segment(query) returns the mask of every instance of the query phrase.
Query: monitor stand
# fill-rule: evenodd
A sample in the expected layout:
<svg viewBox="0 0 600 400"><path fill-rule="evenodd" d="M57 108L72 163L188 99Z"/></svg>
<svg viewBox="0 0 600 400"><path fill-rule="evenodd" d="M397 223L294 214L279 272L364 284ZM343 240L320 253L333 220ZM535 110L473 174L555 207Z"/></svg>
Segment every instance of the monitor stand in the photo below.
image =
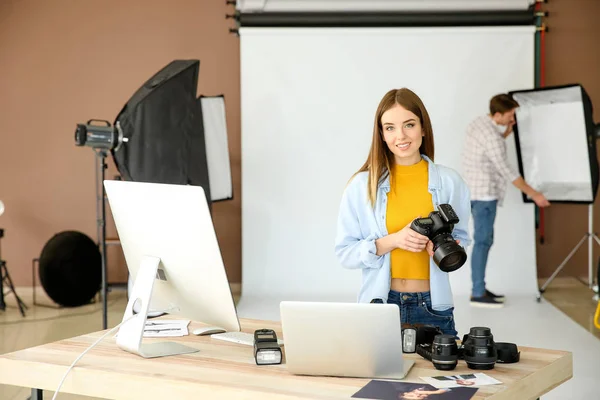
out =
<svg viewBox="0 0 600 400"><path fill-rule="evenodd" d="M148 315L149 307L154 284L160 262L160 258L149 256L143 256L141 263L123 318L123 323L119 329L116 342L118 347L126 351L136 354L145 358L151 358L183 354L198 352L198 349L173 342L142 343L144 329ZM134 316L133 308L137 301L136 309L140 311Z"/></svg>

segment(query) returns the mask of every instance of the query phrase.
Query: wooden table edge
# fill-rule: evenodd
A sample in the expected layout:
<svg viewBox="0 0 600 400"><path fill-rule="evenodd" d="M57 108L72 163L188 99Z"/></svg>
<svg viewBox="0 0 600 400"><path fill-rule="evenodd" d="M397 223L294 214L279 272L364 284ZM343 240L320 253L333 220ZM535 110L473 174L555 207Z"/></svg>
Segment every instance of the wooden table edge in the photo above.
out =
<svg viewBox="0 0 600 400"><path fill-rule="evenodd" d="M564 354L560 358L540 369L535 371L501 392L493 394L485 400L492 400L508 398L521 399L539 399L542 395L546 394L555 388L559 386L573 377L573 357L572 352L564 351L560 352ZM539 388L540 384L543 380L545 376L558 376L559 380L549 387Z"/></svg>
<svg viewBox="0 0 600 400"><path fill-rule="evenodd" d="M547 351L556 354L558 358L554 361L522 378L503 391L487 395L486 400L493 400L509 398L521 398L525 394L530 398L535 399L555 388L573 377L573 355L569 351L527 347L521 347L521 352L533 349L537 351ZM54 391L66 369L65 365L46 364L36 361L14 359L13 354L66 341L76 340L81 337L96 338L103 334L106 330L93 332L0 355L0 371L6 368L17 369L22 373L17 380L13 379L16 374L10 373L10 381L6 379L4 374L0 374L0 383L9 385ZM111 371L96 369L81 370L76 368L70 374L62 388L61 392L79 395L112 398L119 398L115 393L108 396L105 390L91 391L87 388L83 391L77 389L80 383L73 385L72 381L74 376L79 377L84 381L94 381L93 374L116 374ZM219 386L205 382L195 382L194 386L196 395L205 394L213 395L217 392L235 394L246 391L249 396L260 395L264 398L264 392L250 388L242 390L238 387ZM275 329L280 331L280 324L276 321L267 321L252 319L240 319L242 330L248 332L253 325L258 325ZM305 399L309 397L300 394L292 394L278 393L274 398L272 393L266 398ZM162 387L171 387L171 394L178 394L173 392L173 388L182 382L178 380L167 377L160 379L165 383ZM42 379L32 379L27 371L36 370L45 372L38 372L46 376ZM544 376L556 378L552 386L543 387ZM115 379L105 375L102 380L109 379ZM32 386L32 380L37 382ZM165 338L169 340L178 338Z"/></svg>

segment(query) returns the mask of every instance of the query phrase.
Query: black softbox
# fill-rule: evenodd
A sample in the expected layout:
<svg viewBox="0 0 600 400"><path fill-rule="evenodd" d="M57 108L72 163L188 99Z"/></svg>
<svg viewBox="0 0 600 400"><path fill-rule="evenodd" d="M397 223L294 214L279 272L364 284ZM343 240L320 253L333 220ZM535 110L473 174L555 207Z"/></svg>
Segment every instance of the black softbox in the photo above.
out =
<svg viewBox="0 0 600 400"><path fill-rule="evenodd" d="M115 120L115 125L119 124L123 135L124 143L111 151L118 170L124 180L143 182L198 185L204 188L210 205L211 200L201 104L197 93L200 60L174 60L145 82L135 93L120 111Z"/></svg>

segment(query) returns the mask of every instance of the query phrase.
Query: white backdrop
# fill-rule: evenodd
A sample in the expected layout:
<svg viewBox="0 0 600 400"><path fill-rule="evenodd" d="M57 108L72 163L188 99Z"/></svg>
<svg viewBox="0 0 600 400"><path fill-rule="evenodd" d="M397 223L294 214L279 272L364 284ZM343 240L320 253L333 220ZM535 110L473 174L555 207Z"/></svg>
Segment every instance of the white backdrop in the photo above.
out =
<svg viewBox="0 0 600 400"><path fill-rule="evenodd" d="M371 139L374 114L379 101L388 89L406 87L416 92L425 103L433 122L437 162L460 170L460 158L466 126L474 118L487 112L490 98L496 93L534 87L534 27L495 27L491 28L433 28L335 29L241 28L242 194L242 239L243 243L242 296L279 298L356 298L362 272L341 268L334 255L334 240L340 197L347 181L366 159ZM490 291L536 295L534 207L523 203L517 190L510 186L504 207L499 209L494 246L489 258L487 280ZM451 275L454 294L469 294L471 289L470 268L468 264ZM508 146L511 162L517 166L514 139L511 135Z"/></svg>

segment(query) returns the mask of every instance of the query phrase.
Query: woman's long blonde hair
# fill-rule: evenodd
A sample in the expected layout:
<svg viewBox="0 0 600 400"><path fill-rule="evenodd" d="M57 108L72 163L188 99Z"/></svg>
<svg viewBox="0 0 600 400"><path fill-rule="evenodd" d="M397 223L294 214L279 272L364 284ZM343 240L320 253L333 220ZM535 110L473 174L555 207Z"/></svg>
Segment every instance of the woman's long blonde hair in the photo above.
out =
<svg viewBox="0 0 600 400"><path fill-rule="evenodd" d="M394 162L393 154L388 147L383 138L383 130L381 120L384 113L397 104L416 115L420 121L423 137L419 152L434 160L434 143L432 125L427 111L421 99L413 92L405 87L400 89L393 89L387 92L380 102L376 112L371 146L367 160L361 168L357 171L355 175L364 171L368 171L368 197L372 206L374 206L377 194L377 189L380 182L389 172Z"/></svg>

